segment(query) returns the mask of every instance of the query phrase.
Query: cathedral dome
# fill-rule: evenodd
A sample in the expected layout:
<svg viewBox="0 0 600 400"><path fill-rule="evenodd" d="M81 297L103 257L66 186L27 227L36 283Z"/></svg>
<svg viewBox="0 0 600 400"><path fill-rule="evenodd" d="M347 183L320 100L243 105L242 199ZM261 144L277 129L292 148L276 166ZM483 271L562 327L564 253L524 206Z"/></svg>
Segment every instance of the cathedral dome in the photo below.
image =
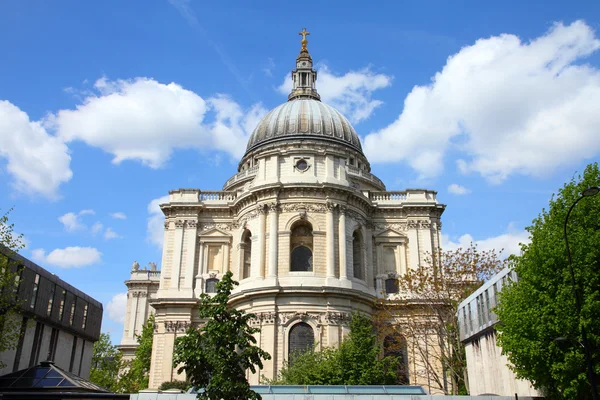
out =
<svg viewBox="0 0 600 400"><path fill-rule="evenodd" d="M347 145L358 151L362 152L360 141L356 132L348 120L338 111L332 107L314 98L292 98L291 100L273 109L262 119L253 132L248 142L247 153L263 145L284 140L305 139L317 139Z"/></svg>
<svg viewBox="0 0 600 400"><path fill-rule="evenodd" d="M320 96L316 89L317 72L313 68L312 59L306 46L308 42L305 36L309 34L305 29L300 33L303 37L302 47L296 61L296 68L291 72L293 87L287 102L270 111L260 122L250 137L247 147L246 154L269 143L292 140L315 139L348 146L362 154L362 149L358 135L348 120L338 111L320 101Z"/></svg>

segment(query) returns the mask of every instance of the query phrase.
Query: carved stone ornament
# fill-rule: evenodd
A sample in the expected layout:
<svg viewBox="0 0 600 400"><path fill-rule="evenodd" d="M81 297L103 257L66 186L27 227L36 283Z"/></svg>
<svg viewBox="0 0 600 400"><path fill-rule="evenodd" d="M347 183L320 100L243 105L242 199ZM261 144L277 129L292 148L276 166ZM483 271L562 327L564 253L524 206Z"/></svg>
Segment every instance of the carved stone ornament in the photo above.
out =
<svg viewBox="0 0 600 400"><path fill-rule="evenodd" d="M314 213L323 213L327 212L327 207L323 204L318 204L296 203L290 203L286 204L281 204L281 212L296 212L305 213L309 212Z"/></svg>
<svg viewBox="0 0 600 400"><path fill-rule="evenodd" d="M147 297L147 292L139 291L134 291L136 292L132 292L132 296L135 298L142 297Z"/></svg>
<svg viewBox="0 0 600 400"><path fill-rule="evenodd" d="M256 206L256 213L260 215L265 214L267 213L267 209L264 204L261 204Z"/></svg>
<svg viewBox="0 0 600 400"><path fill-rule="evenodd" d="M277 212L279 207L279 204L275 202L271 202L273 203L269 203L267 207L268 207L269 212L274 213L272 212Z"/></svg>
<svg viewBox="0 0 600 400"><path fill-rule="evenodd" d="M261 313L257 313L255 314L256 318L253 318L249 320L250 325L257 326L257 325L266 324L274 324L276 320L277 316L277 313L273 312L263 312Z"/></svg>
<svg viewBox="0 0 600 400"><path fill-rule="evenodd" d="M209 275L210 278L213 279L217 277L217 273L214 272L210 272Z"/></svg>
<svg viewBox="0 0 600 400"><path fill-rule="evenodd" d="M344 215L348 213L349 216L351 211L352 212L354 212L350 210L349 211L347 207L343 205L339 205L338 212L339 210L340 215ZM357 214L356 212L355 214Z"/></svg>
<svg viewBox="0 0 600 400"><path fill-rule="evenodd" d="M204 224L198 224L198 230L201 231L205 231L210 229L229 230L229 231L237 227L237 224L229 223L206 223Z"/></svg>
<svg viewBox="0 0 600 400"><path fill-rule="evenodd" d="M166 220L164 222L164 229L167 230L169 229L169 226L170 222Z"/></svg>
<svg viewBox="0 0 600 400"><path fill-rule="evenodd" d="M327 212L331 212L336 208L337 204L330 201L327 201L325 205Z"/></svg>
<svg viewBox="0 0 600 400"><path fill-rule="evenodd" d="M300 312L288 312L286 313L279 313L278 317L279 317L279 324L285 324L291 320L296 319L306 320L309 319L314 321L318 323L322 323L322 313Z"/></svg>
<svg viewBox="0 0 600 400"><path fill-rule="evenodd" d="M139 263L138 262L134 260L134 262L132 264L132 271L138 271L140 267Z"/></svg>
<svg viewBox="0 0 600 400"><path fill-rule="evenodd" d="M191 229L195 229L197 226L197 221L195 220L187 220L186 223L186 227Z"/></svg>
<svg viewBox="0 0 600 400"><path fill-rule="evenodd" d="M175 227L179 229L183 228L185 223L185 221L183 220L176 220L175 223Z"/></svg>
<svg viewBox="0 0 600 400"><path fill-rule="evenodd" d="M185 332L190 326L191 328L191 323L187 321L165 321L164 323L165 331L168 332Z"/></svg>
<svg viewBox="0 0 600 400"><path fill-rule="evenodd" d="M351 314L346 312L327 312L325 316L325 320L327 323L334 324L344 324L350 321L351 319Z"/></svg>
<svg viewBox="0 0 600 400"><path fill-rule="evenodd" d="M148 264L150 271L157 271L157 267L156 263L152 262L149 262Z"/></svg>

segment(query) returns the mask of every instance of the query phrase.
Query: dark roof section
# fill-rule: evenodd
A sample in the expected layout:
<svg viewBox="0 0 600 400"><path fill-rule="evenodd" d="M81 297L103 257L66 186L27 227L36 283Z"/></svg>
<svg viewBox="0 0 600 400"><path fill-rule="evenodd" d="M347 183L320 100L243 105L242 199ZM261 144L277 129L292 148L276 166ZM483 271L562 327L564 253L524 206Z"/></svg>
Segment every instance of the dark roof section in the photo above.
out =
<svg viewBox="0 0 600 400"><path fill-rule="evenodd" d="M109 393L106 389L63 370L50 361L46 361L35 366L5 375L0 377L0 392L45 391L80 392Z"/></svg>
<svg viewBox="0 0 600 400"><path fill-rule="evenodd" d="M26 258L0 244L0 253L6 255L11 259L32 270L36 273L72 293L78 297L99 308L103 309L102 303L64 281L54 274L48 271Z"/></svg>

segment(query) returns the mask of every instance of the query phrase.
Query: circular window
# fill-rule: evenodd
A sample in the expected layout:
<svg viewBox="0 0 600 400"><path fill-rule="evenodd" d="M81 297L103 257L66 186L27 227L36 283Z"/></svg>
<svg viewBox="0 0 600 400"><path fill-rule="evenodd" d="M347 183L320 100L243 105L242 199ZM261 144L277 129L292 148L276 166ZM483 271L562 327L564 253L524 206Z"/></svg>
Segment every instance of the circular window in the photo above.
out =
<svg viewBox="0 0 600 400"><path fill-rule="evenodd" d="M296 162L296 168L301 171L306 171L304 170L308 169L308 164L306 160L302 159Z"/></svg>

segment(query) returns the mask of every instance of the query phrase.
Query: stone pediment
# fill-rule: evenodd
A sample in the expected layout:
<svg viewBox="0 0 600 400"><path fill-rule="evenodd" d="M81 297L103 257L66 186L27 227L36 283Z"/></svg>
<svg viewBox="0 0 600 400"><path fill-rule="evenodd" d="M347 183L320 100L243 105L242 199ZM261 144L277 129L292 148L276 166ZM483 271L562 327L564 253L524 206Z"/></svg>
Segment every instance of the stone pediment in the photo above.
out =
<svg viewBox="0 0 600 400"><path fill-rule="evenodd" d="M229 233L218 228L214 227L207 229L199 233L199 236L206 237L229 237L233 236Z"/></svg>
<svg viewBox="0 0 600 400"><path fill-rule="evenodd" d="M405 238L406 236L405 234L401 232L391 228L390 228L382 230L378 233L377 233L373 236L380 238Z"/></svg>

